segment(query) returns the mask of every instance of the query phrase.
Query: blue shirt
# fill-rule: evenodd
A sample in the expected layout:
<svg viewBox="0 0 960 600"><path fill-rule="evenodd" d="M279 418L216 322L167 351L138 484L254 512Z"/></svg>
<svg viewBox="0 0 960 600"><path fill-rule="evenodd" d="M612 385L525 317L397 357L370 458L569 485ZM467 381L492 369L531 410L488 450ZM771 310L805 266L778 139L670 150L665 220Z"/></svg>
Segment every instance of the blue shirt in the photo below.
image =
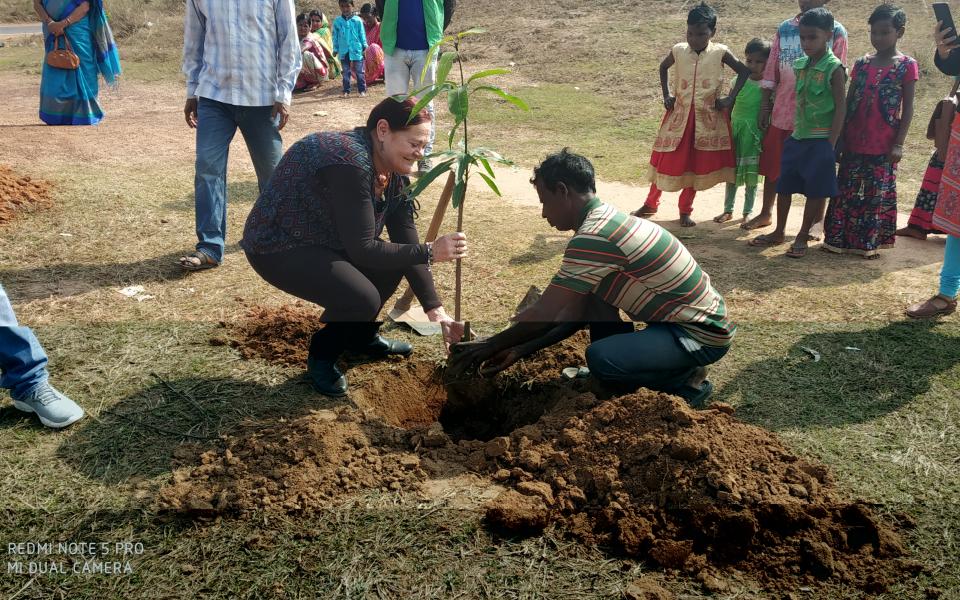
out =
<svg viewBox="0 0 960 600"><path fill-rule="evenodd" d="M396 47L405 50L429 50L427 38L423 0L399 0L398 5L397 38Z"/></svg>
<svg viewBox="0 0 960 600"><path fill-rule="evenodd" d="M334 20L332 36L333 50L342 60L353 61L360 61L364 59L364 51L367 46L365 29L362 21L359 16L354 15L347 19L340 15Z"/></svg>
<svg viewBox="0 0 960 600"><path fill-rule="evenodd" d="M188 98L201 97L236 106L271 106L276 102L290 104L293 87L303 62L295 21L293 0L186 0L184 45L182 70L186 77Z"/></svg>

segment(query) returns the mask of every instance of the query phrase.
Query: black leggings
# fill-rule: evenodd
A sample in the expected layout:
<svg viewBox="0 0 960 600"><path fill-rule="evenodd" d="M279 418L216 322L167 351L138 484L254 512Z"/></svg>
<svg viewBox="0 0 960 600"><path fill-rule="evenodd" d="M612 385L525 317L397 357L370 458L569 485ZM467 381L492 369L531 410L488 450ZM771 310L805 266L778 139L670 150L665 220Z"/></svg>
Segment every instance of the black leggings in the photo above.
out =
<svg viewBox="0 0 960 600"><path fill-rule="evenodd" d="M395 293L405 272L397 269L388 270L356 267L342 253L312 245L272 254L247 254L247 258L253 268L265 281L290 294L325 308L320 320L327 325L314 334L309 353L316 358L334 360L343 350L364 346L377 334L380 325L375 321L387 300Z"/></svg>

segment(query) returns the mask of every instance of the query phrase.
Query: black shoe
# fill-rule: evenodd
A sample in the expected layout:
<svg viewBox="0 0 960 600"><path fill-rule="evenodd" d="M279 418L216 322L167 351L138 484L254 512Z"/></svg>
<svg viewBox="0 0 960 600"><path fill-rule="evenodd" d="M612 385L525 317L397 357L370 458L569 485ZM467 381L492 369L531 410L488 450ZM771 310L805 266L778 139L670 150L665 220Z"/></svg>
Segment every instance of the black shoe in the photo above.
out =
<svg viewBox="0 0 960 600"><path fill-rule="evenodd" d="M312 357L308 357L308 364L307 375L316 391L324 395L332 397L341 397L347 395L348 384L344 375L336 365L336 361L316 359Z"/></svg>
<svg viewBox="0 0 960 600"><path fill-rule="evenodd" d="M357 349L357 352L370 357L379 358L393 355L408 356L412 353L413 348L411 344L402 341L392 340L376 335L370 343L362 347Z"/></svg>
<svg viewBox="0 0 960 600"><path fill-rule="evenodd" d="M691 386L685 386L677 395L681 396L692 408L701 409L705 407L707 402L714 390L713 384L708 380L704 380L699 388L695 388Z"/></svg>

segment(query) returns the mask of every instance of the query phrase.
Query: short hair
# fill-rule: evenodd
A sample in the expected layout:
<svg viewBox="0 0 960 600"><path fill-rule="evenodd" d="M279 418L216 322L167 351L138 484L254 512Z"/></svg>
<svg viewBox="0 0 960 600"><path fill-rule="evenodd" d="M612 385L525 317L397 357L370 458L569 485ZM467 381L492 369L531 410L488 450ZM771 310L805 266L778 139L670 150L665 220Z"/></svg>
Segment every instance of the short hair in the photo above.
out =
<svg viewBox="0 0 960 600"><path fill-rule="evenodd" d="M366 3L361 6L360 13L361 15L365 15L369 14L374 15L376 14L371 3Z"/></svg>
<svg viewBox="0 0 960 600"><path fill-rule="evenodd" d="M579 193L596 192L594 168L588 159L581 155L570 152L568 148L564 148L560 151L549 155L538 165L534 168L531 183L534 184L538 181L550 191L555 191L558 184L562 182L569 188Z"/></svg>
<svg viewBox="0 0 960 600"><path fill-rule="evenodd" d="M390 96L381 101L371 111L366 122L366 129L371 132L375 130L380 120L385 120L392 131L404 130L408 128L431 120L431 116L426 107L422 109L411 119L413 109L418 101L416 97Z"/></svg>
<svg viewBox="0 0 960 600"><path fill-rule="evenodd" d="M830 11L823 7L818 7L807 11L800 17L799 25L809 27L813 27L833 33L834 28L834 17Z"/></svg>
<svg viewBox="0 0 960 600"><path fill-rule="evenodd" d="M320 17L321 19L325 16L324 15L322 11L318 9L314 9L310 11L308 16L312 19L314 17Z"/></svg>
<svg viewBox="0 0 960 600"><path fill-rule="evenodd" d="M338 5L341 4L348 4L352 6L354 5L354 0L338 0Z"/></svg>
<svg viewBox="0 0 960 600"><path fill-rule="evenodd" d="M299 13L296 17L296 21L297 25L307 22L309 18L307 13L303 12Z"/></svg>
<svg viewBox="0 0 960 600"><path fill-rule="evenodd" d="M868 20L868 24L872 25L878 22L889 20L894 28L898 30L905 27L907 20L907 16L904 10L898 6L890 4L883 4L876 7L871 14Z"/></svg>
<svg viewBox="0 0 960 600"><path fill-rule="evenodd" d="M687 21L687 25L699 25L706 24L712 31L716 31L717 19L717 14L715 10L704 2L695 6L688 12Z"/></svg>
<svg viewBox="0 0 960 600"><path fill-rule="evenodd" d="M754 38L746 44L745 51L745 55L757 53L762 54L768 58L771 51L771 45L769 41L759 38Z"/></svg>

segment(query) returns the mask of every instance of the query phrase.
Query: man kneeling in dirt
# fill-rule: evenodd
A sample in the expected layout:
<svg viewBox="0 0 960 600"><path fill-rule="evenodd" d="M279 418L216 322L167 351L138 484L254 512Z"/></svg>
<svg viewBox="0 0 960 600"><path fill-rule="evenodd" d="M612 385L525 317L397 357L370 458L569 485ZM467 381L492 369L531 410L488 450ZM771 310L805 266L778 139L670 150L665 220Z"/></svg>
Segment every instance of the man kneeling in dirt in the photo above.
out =
<svg viewBox="0 0 960 600"><path fill-rule="evenodd" d="M558 230L576 232L565 249L561 267L540 299L515 317L516 324L489 339L453 345L447 375L455 379L475 367L483 376L499 372L523 357L563 340L588 324L591 342L585 353L590 375L621 392L642 387L679 395L695 406L701 406L713 391L705 367L726 355L737 327L727 319L724 299L711 285L710 279L679 240L656 223L626 214L596 197L594 168L586 158L564 150L549 156L535 169L532 180L542 205L542 217ZM634 322L646 322L646 327L635 331ZM621 320L621 309L632 321Z"/></svg>

